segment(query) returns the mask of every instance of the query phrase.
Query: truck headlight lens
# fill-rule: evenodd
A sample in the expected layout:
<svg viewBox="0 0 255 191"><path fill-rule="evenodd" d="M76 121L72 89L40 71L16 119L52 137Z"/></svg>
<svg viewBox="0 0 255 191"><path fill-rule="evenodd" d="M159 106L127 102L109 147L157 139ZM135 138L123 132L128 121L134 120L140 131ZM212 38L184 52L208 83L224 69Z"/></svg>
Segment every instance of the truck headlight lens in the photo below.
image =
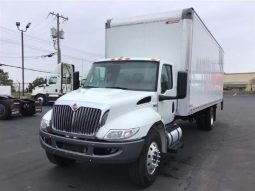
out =
<svg viewBox="0 0 255 191"><path fill-rule="evenodd" d="M132 128L134 129L118 130L111 130L106 134L104 138L107 139L113 140L126 139L131 137L135 135L139 130L139 128Z"/></svg>
<svg viewBox="0 0 255 191"><path fill-rule="evenodd" d="M51 120L42 119L41 121L40 128L41 130L49 132L52 130Z"/></svg>

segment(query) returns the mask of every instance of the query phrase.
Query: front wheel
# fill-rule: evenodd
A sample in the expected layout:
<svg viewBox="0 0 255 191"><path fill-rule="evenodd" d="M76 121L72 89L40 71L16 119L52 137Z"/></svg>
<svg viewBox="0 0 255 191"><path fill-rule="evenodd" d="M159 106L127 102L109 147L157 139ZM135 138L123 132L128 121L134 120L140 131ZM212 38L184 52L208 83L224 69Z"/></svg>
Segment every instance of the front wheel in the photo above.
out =
<svg viewBox="0 0 255 191"><path fill-rule="evenodd" d="M152 184L155 180L157 176L158 172L158 168L160 160L161 143L159 134L154 130L151 130L148 134L142 151L140 156L137 161L132 164L131 163L130 172L130 177L133 182L140 186L145 187L146 187Z"/></svg>
<svg viewBox="0 0 255 191"><path fill-rule="evenodd" d="M47 103L46 96L42 94L39 94L35 96L35 101L37 101L43 105L47 105L45 104Z"/></svg>
<svg viewBox="0 0 255 191"><path fill-rule="evenodd" d="M46 155L49 161L54 164L60 166L64 167L65 166L69 166L75 163L76 161L73 159L71 159L67 158L52 154L53 153L46 152Z"/></svg>

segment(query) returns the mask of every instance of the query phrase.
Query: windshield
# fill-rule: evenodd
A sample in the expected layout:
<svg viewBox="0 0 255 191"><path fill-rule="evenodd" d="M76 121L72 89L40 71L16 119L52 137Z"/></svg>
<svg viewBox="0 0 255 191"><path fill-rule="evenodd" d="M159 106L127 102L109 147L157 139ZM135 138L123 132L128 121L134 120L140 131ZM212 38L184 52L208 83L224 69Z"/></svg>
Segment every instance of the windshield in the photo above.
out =
<svg viewBox="0 0 255 191"><path fill-rule="evenodd" d="M158 62L142 61L116 61L108 62L102 62L94 63L88 75L86 82L82 87L85 88L111 88L131 90L148 91L156 91L157 81Z"/></svg>

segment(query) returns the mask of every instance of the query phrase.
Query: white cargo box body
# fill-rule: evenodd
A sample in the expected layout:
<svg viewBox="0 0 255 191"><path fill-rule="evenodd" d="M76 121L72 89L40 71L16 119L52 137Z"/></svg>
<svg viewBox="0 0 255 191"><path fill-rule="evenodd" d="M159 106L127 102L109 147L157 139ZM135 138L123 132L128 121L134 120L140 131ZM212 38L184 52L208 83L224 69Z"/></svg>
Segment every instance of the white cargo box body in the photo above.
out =
<svg viewBox="0 0 255 191"><path fill-rule="evenodd" d="M188 71L188 92L186 98L178 100L177 115L186 116L201 110L205 108L220 102L223 100L223 50L192 8L179 11L155 15L118 20L109 20L106 24L106 58L121 57L140 57L157 58L165 62L173 65L176 71Z"/></svg>

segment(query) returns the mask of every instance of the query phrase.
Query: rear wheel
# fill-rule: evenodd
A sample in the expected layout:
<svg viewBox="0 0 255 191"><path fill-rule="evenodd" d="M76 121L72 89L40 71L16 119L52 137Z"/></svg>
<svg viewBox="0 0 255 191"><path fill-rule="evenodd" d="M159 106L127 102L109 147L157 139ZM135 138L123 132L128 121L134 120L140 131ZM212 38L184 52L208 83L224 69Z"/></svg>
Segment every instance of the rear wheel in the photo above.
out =
<svg viewBox="0 0 255 191"><path fill-rule="evenodd" d="M208 131L213 129L215 116L214 116L215 114L214 107L209 107L211 108L208 108L204 110L199 113L196 120L198 128L201 129L208 130Z"/></svg>
<svg viewBox="0 0 255 191"><path fill-rule="evenodd" d="M47 157L50 162L56 165L61 166L69 166L75 163L76 161L73 159L71 159L67 158L52 154L53 153L46 152Z"/></svg>
<svg viewBox="0 0 255 191"><path fill-rule="evenodd" d="M140 186L145 187L146 187L152 184L155 180L157 176L158 172L158 168L160 160L161 143L159 134L154 130L151 130L148 134L141 154L137 161L131 165L130 172L130 177L133 182Z"/></svg>
<svg viewBox="0 0 255 191"><path fill-rule="evenodd" d="M35 103L25 103L22 105L21 114L24 116L33 116L35 113Z"/></svg>
<svg viewBox="0 0 255 191"><path fill-rule="evenodd" d="M11 116L11 112L10 108L7 103L0 103L0 120L4 120L9 118Z"/></svg>

